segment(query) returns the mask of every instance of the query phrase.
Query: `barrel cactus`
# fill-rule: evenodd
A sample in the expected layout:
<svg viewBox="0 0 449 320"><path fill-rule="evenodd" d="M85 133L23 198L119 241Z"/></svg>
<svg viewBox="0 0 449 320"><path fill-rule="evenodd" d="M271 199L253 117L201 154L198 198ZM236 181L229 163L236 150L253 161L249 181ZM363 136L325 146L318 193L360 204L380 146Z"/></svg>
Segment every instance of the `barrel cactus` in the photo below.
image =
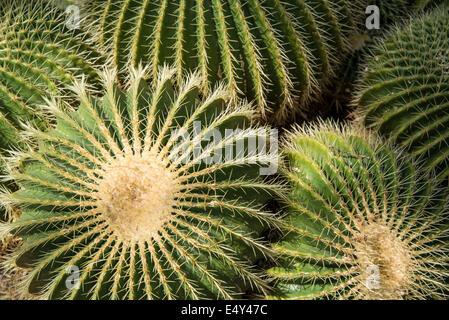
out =
<svg viewBox="0 0 449 320"><path fill-rule="evenodd" d="M197 67L200 71L202 91L206 92L221 79L225 80L232 96L244 96L258 105L260 113L273 121L282 122L299 108L304 114L307 110L307 102L322 89L322 85L334 74L339 58L350 48L350 38L355 32L356 27L365 15L365 0L322 1L304 0L299 1L259 0L244 1L240 0L192 0L170 1L129 0L107 1L85 1L82 11L93 21L93 33L98 34L99 42L111 52L114 64L121 70L129 64L135 67L141 62L150 65L150 76L153 80L164 63L175 64L178 78Z"/></svg>
<svg viewBox="0 0 449 320"><path fill-rule="evenodd" d="M45 103L45 99L54 96L64 97L69 102L70 93L63 87L77 78L85 77L86 81L91 85L91 89L98 89L99 77L95 72L95 65L102 63L102 55L89 45L88 37L79 30L71 30L65 25L66 18L64 13L54 8L51 4L41 0L29 2L9 0L1 2L0 7L0 156L5 149L21 147L20 133L22 129L22 123L27 122L44 129L48 120L48 115L38 107Z"/></svg>
<svg viewBox="0 0 449 320"><path fill-rule="evenodd" d="M407 150L411 156L425 159L425 167L429 170L436 170L444 178L449 177L449 31L449 6L445 5L420 18L416 18L405 26L399 27L386 38L367 58L367 63L362 72L354 103L357 107L355 114L357 120L367 127L376 131Z"/></svg>
<svg viewBox="0 0 449 320"><path fill-rule="evenodd" d="M444 298L448 292L447 275L449 245L447 241L449 212L447 199L442 200L440 191L435 188L434 179L423 174L418 164L407 159L387 143L361 129L346 127L329 122L323 122L318 125L299 129L291 134L285 147L286 165L282 172L290 182L291 190L286 206L289 213L286 219L287 235L274 245L274 250L283 256L279 265L268 270L269 275L275 280L276 290L270 298L289 299L401 299Z"/></svg>
<svg viewBox="0 0 449 320"><path fill-rule="evenodd" d="M277 153L251 148L249 141L257 138L260 145L269 145L267 128L251 126L254 109L248 104L230 105L230 94L220 86L208 96L199 97L201 78L196 74L188 76L179 88L174 83L176 69L162 68L156 86L152 91L145 82L145 69L131 70L126 92L114 83L116 72L105 71L102 77L106 94L102 98L90 97L83 82L76 82L73 88L79 102L78 111L66 112L54 101L47 105L57 118L56 129L46 132L30 128L26 135L29 142L38 145L38 151L18 154L10 159L9 177L19 184L20 191L2 194L2 202L22 209L22 215L18 220L1 226L1 233L22 236L25 244L10 256L7 264L31 269L24 281L24 290L41 298L58 299L162 299L235 298L248 291L263 292L267 286L253 266L258 259L272 253L259 237L264 228L277 226L277 220L261 208L266 200L283 190L280 184L267 182L261 178L260 169L277 161ZM71 270L78 270L79 279L71 284Z"/></svg>

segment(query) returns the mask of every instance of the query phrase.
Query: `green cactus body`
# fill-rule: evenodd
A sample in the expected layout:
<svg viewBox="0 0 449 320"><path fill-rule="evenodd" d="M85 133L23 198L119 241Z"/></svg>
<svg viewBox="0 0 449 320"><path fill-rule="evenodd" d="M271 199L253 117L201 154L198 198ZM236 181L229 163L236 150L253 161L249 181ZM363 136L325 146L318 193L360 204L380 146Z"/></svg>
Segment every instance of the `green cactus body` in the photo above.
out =
<svg viewBox="0 0 449 320"><path fill-rule="evenodd" d="M378 138L369 135L360 129L342 128L332 123L322 123L317 126L299 130L293 133L285 147L286 167L283 174L290 181L291 189L287 206L289 213L286 219L286 227L289 232L273 248L283 257L278 266L267 271L276 281L276 291L270 298L289 299L392 299L443 298L449 287L443 278L447 275L447 257L449 246L445 239L448 233L447 212L447 200L441 201L438 191L432 189L434 181L422 174L415 163L409 161Z"/></svg>
<svg viewBox="0 0 449 320"><path fill-rule="evenodd" d="M304 113L312 94L318 94L324 84L334 72L339 59L348 49L350 36L354 33L356 22L364 17L364 1L328 1L302 0L288 1L270 0L266 1L252 0L247 1L235 0L186 0L176 1L121 0L117 1L86 1L85 12L90 12L94 25L93 32L98 34L99 42L113 53L113 62L120 69L129 64L135 67L141 62L151 65L150 74L154 80L163 63L175 64L178 77L189 71L200 69L202 91L210 89L221 79L225 80L233 96L244 96L258 105L260 113L271 120L281 122L294 112L296 105Z"/></svg>
<svg viewBox="0 0 449 320"><path fill-rule="evenodd" d="M448 5L420 18L414 19L412 23L396 30L367 57L367 64L364 68L357 91L357 95L354 102L357 106L356 117L367 127L375 130L395 143L405 148L411 156L425 158L425 167L429 170L436 170L444 179L449 176L449 27Z"/></svg>
<svg viewBox="0 0 449 320"><path fill-rule="evenodd" d="M64 14L46 2L40 0L24 4L19 1L9 0L0 4L0 148L4 149L19 145L20 139L21 124L27 122L32 123L40 128L45 128L46 116L38 107L45 103L45 99L55 96L62 96L69 100L68 91L64 90L64 86L70 84L77 78L84 76L93 89L100 82L94 69L95 65L101 63L101 54L89 46L87 37L78 30L70 30L65 26L66 18Z"/></svg>
<svg viewBox="0 0 449 320"><path fill-rule="evenodd" d="M202 81L197 74L187 77L180 88L173 85L176 71L163 68L153 92L147 87L142 70L130 72L128 92L124 92L114 84L115 72L105 72L104 77L105 96L99 99L88 95L83 84L77 83L74 88L80 103L77 112L65 112L57 105L48 105L58 120L56 128L46 133L36 130L29 132L39 146L39 150L16 157L17 168L9 175L22 187L18 192L4 194L2 201L21 208L23 213L17 221L2 226L2 233L21 235L25 244L10 257L9 263L31 269L23 284L26 290L43 298L142 299L165 299L234 298L251 289L262 293L266 286L251 264L271 251L258 238L264 228L276 225L277 221L261 209L265 200L281 191L281 185L264 183L259 173L262 163L277 160L277 155L257 151L239 152L238 146L256 137L266 139L268 128L252 128L250 122L254 111L249 105L231 106L229 92L220 87L201 100L198 95ZM67 289L67 267L76 266L80 269L80 286L76 289ZM203 125L190 140L178 139L185 129L190 134L198 120ZM216 161L208 162L207 155L217 156ZM236 129L236 133L230 136L225 130ZM209 134L215 131L213 140ZM203 147L197 152L199 144Z"/></svg>

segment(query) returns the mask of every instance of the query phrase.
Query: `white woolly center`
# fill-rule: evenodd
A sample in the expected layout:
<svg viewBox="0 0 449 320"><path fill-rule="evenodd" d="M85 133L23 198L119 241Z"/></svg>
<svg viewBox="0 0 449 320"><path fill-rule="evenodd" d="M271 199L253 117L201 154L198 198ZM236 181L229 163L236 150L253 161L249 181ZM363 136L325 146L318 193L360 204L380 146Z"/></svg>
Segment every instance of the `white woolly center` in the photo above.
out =
<svg viewBox="0 0 449 320"><path fill-rule="evenodd" d="M361 273L361 278L364 283L363 286L366 299L401 299L408 292L410 280L411 256L407 246L387 227L374 222L361 227L360 234L355 238L356 257ZM373 282L377 281L379 286L370 286ZM377 270L377 274L372 272L373 270Z"/></svg>
<svg viewBox="0 0 449 320"><path fill-rule="evenodd" d="M176 176L159 160L154 156L133 156L122 157L107 167L99 184L97 197L98 205L110 227L122 240L127 241L149 240L158 236L158 232L170 219L175 202L175 195L178 190Z"/></svg>

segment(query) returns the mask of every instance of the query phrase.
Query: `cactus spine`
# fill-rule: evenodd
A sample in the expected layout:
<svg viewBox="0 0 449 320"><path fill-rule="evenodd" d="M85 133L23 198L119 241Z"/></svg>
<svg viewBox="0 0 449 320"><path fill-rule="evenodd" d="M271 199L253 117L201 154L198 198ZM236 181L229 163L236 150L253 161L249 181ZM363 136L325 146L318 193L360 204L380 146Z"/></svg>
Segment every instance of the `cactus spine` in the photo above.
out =
<svg viewBox="0 0 449 320"><path fill-rule="evenodd" d="M354 32L360 19L364 17L364 1L323 1L307 0L289 1L269 0L265 1L253 0L246 1L236 0L188 0L174 1L123 0L119 1L86 1L85 11L91 13L91 19L96 22L94 32L98 34L99 42L111 52L113 62L120 70L128 64L136 66L141 62L151 65L150 74L154 80L163 63L175 64L178 77L196 68L200 70L202 90L206 92L223 78L233 96L243 96L259 105L259 112L267 118L281 122L299 109L303 114L307 111L307 102L322 89L324 83L333 75L339 59L349 49L349 39Z"/></svg>
<svg viewBox="0 0 449 320"><path fill-rule="evenodd" d="M276 291L271 298L290 299L336 298L341 299L403 299L442 298L446 297L448 286L444 279L447 275L449 246L446 240L448 232L448 202L440 199L439 191L433 189L435 181L422 173L416 164L410 161L379 139L359 129L342 127L326 122L314 127L299 129L291 135L285 148L286 166L284 174L291 184L290 196L286 205L289 212L286 225L289 231L282 240L274 245L274 250L283 256L282 263L267 272L276 280Z"/></svg>
<svg viewBox="0 0 449 320"><path fill-rule="evenodd" d="M145 70L130 71L127 93L121 90L114 84L116 73L108 71L102 75L106 94L101 99L89 96L83 83L73 85L80 104L77 112L65 112L54 102L47 106L57 117L57 128L46 133L38 130L29 131L30 139L38 142L39 151L21 154L7 162L17 166L10 168L10 177L20 185L20 191L4 195L2 201L22 208L22 215L17 221L1 226L3 234L13 233L24 237L25 243L7 261L31 269L24 283L24 290L43 298L142 299L169 299L230 298L239 297L247 290L264 291L266 284L253 269L253 261L271 252L258 238L265 227L276 225L276 220L260 208L266 199L281 191L281 185L264 183L259 177L260 162L275 160L277 156L253 151L229 157L224 153L253 137L266 137L266 128L251 128L250 123L254 111L247 105L233 106L229 104L229 92L220 87L201 100L198 95L201 80L198 74L190 75L179 88L173 86L176 70L162 68L156 87L151 92L144 80ZM72 265L80 269L80 288L66 288L67 270ZM204 125L192 140L180 140L174 129L191 130L198 120ZM209 154L223 157L207 165L205 160ZM209 134L215 130L223 134L212 142ZM201 152L185 153L199 144L203 145ZM241 129L234 135L225 135L225 129Z"/></svg>
<svg viewBox="0 0 449 320"><path fill-rule="evenodd" d="M449 57L449 21L448 6L446 5L423 17L415 19L405 27L399 27L367 57L367 63L362 74L355 101L357 119L367 127L375 130L395 143L405 148L411 156L425 158L425 167L429 170L435 170L440 173L443 178L449 177Z"/></svg>

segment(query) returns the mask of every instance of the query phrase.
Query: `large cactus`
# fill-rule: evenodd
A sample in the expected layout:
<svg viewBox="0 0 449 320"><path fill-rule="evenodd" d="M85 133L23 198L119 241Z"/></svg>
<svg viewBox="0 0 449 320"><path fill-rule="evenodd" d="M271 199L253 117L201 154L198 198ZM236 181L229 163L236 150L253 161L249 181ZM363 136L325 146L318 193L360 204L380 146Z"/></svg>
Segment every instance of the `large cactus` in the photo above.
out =
<svg viewBox="0 0 449 320"><path fill-rule="evenodd" d="M285 149L287 164L284 173L291 185L290 197L286 204L289 212L286 223L289 233L273 248L284 257L278 266L267 271L276 281L276 291L271 298L290 299L336 298L341 299L400 299L443 298L448 291L447 276L449 245L447 241L449 212L447 199L443 202L439 190L434 190L434 179L424 175L418 166L378 138L368 134L361 129L348 128L325 122L317 126L298 130L291 135Z"/></svg>
<svg viewBox="0 0 449 320"><path fill-rule="evenodd" d="M198 96L201 80L198 75L188 76L179 89L173 86L176 71L163 68L153 92L146 86L143 70L130 71L128 92L124 92L114 84L115 73L107 71L104 75L105 96L101 99L89 96L83 83L76 83L74 88L80 103L77 112L65 112L54 102L47 107L57 116L57 127L47 133L30 129L30 136L39 146L39 151L21 154L7 163L16 163L9 176L21 186L20 191L2 196L2 201L22 208L22 215L16 222L2 225L2 233L19 235L24 238L24 245L11 256L9 263L31 269L23 285L29 292L44 298L92 298L97 299L234 298L248 290L264 291L265 283L253 269L252 262L270 252L258 238L265 227L276 225L276 220L260 209L266 199L281 190L280 185L264 183L258 170L278 159L276 153L265 153L262 149L252 150L248 142L256 137L263 146L268 142L266 129L249 127L254 110L249 105L233 106L228 103L231 94L221 87L202 99ZM71 265L80 269L79 288L66 287L67 270Z"/></svg>
<svg viewBox="0 0 449 320"><path fill-rule="evenodd" d="M45 103L45 99L54 96L62 96L69 102L69 92L64 89L65 85L82 76L95 88L99 81L94 69L96 64L102 63L101 54L89 45L88 37L79 30L69 30L66 25L66 18L64 13L56 9L50 4L42 0L29 2L9 0L1 2L0 7L0 154L6 149L20 146L21 123L30 122L41 128L45 128L48 116L38 107Z"/></svg>
<svg viewBox="0 0 449 320"><path fill-rule="evenodd" d="M312 95L317 95L323 85L334 72L340 58L348 49L351 36L354 32L355 26L365 14L365 0L339 0L324 1L308 0L282 1L276 0L225 0L190 0L170 1L128 0L106 1L87 1L83 11L90 14L94 25L93 29L99 38L99 42L111 52L113 61L120 70L128 64L136 66L141 62L151 65L150 74L154 80L163 63L175 64L178 77L199 67L202 89L206 91L221 79L225 80L233 96L244 96L258 105L261 113L270 116L270 120L281 122L294 112L295 107L299 102L301 111L307 111L307 102Z"/></svg>
<svg viewBox="0 0 449 320"><path fill-rule="evenodd" d="M449 176L449 36L449 5L438 9L420 18L415 18L410 24L398 28L369 55L357 91L355 102L357 107L356 116L366 127L372 128L407 150L411 156L425 158L426 162L425 166L429 170L437 170L443 178Z"/></svg>

